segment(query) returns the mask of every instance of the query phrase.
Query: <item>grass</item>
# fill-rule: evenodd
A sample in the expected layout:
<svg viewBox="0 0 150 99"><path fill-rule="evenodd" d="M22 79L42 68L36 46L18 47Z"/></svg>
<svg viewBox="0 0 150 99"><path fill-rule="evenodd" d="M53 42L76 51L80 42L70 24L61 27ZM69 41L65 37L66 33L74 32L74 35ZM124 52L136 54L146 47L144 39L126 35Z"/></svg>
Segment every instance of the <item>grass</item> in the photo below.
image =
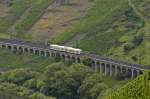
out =
<svg viewBox="0 0 150 99"><path fill-rule="evenodd" d="M8 5L0 4L0 17L4 17L5 16L8 14L8 10L9 10L7 6Z"/></svg>
<svg viewBox="0 0 150 99"><path fill-rule="evenodd" d="M15 0L11 1L9 6L7 7L8 11L6 12L9 13L5 16L1 18L0 19L0 33L8 33L8 29L14 24L25 11L28 7L29 2L28 1L30 0L24 0L22 1L18 0Z"/></svg>
<svg viewBox="0 0 150 99"><path fill-rule="evenodd" d="M44 40L51 39L51 37L58 35L64 31L65 31L71 27L76 23L78 22L80 17L81 17L87 12L88 8L92 6L93 4L93 2L91 2L88 0L71 0L69 4L61 5L62 6L57 6L53 4L48 7L45 12L41 17L33 26L30 30L29 33L32 33L33 37L33 39Z"/></svg>
<svg viewBox="0 0 150 99"><path fill-rule="evenodd" d="M16 35L14 35L18 38L24 38L24 36L26 36L25 32L27 32L32 26L40 17L44 12L45 9L51 4L52 0L37 0L33 1L32 5L28 10L28 12L26 12L16 25L15 28ZM28 35L29 37L29 34Z"/></svg>
<svg viewBox="0 0 150 99"><path fill-rule="evenodd" d="M107 51L107 49L111 47L114 40L120 37L125 32L119 31L112 31L107 29L110 28L111 30L111 25L115 18L115 16L118 16L124 13L128 8L128 4L127 0L119 0L121 1L111 0L108 1L104 0L96 0L95 3L95 4L92 9L90 9L88 13L85 17L81 19L79 23L74 26L74 27L63 33L53 38L52 42L62 44L72 41L73 38L81 33L83 33L87 35L79 41L79 47L85 50L89 51L93 51L101 54ZM110 38L111 36L111 40ZM117 21L117 18L116 19ZM77 40L78 42L78 39Z"/></svg>
<svg viewBox="0 0 150 99"><path fill-rule="evenodd" d="M110 93L112 94L108 96L107 95L105 99L149 99L150 97L149 91L150 89L150 85L149 80L150 82L149 78L149 74L145 74L145 75L140 76L134 80L128 83L124 86L121 88L120 88L114 92L112 93Z"/></svg>
<svg viewBox="0 0 150 99"><path fill-rule="evenodd" d="M53 63L54 62L56 61L53 58L41 56L34 55L26 53L27 54L18 55L14 53L7 50L1 49L0 50L0 68L9 68L7 69L11 68L9 69L18 68L30 68L34 70L41 71L47 66Z"/></svg>
<svg viewBox="0 0 150 99"><path fill-rule="evenodd" d="M147 6L142 6L142 5L146 5L150 4L148 2L150 1L145 0L141 1L141 2L133 0L132 0L134 5L139 11L139 13L145 17L146 21L144 25L140 28L135 31L132 31L132 34L128 35L127 34L125 35L121 38L120 37L120 42L122 42L121 45L115 48L115 47L111 49L109 54L107 54L113 58L121 60L123 60L127 61L131 63L141 64L149 66L150 64L150 55L149 57L150 52L149 51L150 45L149 41L150 42L149 38L150 36L150 28L149 30L150 24L149 16L148 14L150 13L145 13L146 11L144 10L148 9ZM133 49L128 50L128 53L125 53L124 51L124 47L126 44L130 44L134 45L133 40L134 36L135 37L139 35L143 35L141 36L143 40L139 45L132 48ZM122 41L123 38L127 38L127 39ZM131 38L132 40L128 39Z"/></svg>

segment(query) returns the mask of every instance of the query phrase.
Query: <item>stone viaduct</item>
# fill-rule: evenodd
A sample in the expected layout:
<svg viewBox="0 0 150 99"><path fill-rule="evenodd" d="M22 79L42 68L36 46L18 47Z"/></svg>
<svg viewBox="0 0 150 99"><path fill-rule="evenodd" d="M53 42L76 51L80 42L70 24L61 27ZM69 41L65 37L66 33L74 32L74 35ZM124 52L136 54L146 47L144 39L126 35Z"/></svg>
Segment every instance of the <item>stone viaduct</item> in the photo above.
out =
<svg viewBox="0 0 150 99"><path fill-rule="evenodd" d="M149 70L150 70L150 66L147 66L135 64L131 64L124 62L120 61L116 61L109 58L100 56L95 54L84 52L83 54L79 55L64 52L50 49L50 46L43 43L38 42L34 42L18 40L0 39L0 46L1 48L10 49L8 50L13 51L19 53L32 53L34 54L43 56L48 57L48 56L53 57L58 57L62 59L67 62L81 63L83 58L84 57L86 56L88 58L89 62L89 66L96 72L98 72L107 76L112 76L123 75L132 79L136 77L141 74L143 74L144 71Z"/></svg>

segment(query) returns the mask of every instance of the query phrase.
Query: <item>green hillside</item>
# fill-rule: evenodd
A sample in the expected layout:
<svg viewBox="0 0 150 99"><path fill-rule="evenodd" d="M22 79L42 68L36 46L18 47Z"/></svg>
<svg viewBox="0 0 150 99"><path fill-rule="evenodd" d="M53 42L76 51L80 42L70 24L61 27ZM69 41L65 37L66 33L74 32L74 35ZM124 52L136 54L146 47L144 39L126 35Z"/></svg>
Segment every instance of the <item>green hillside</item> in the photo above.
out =
<svg viewBox="0 0 150 99"><path fill-rule="evenodd" d="M30 38L30 36L28 33L26 36L26 33L31 27L40 17L43 13L46 8L51 4L51 0L21 0L10 0L10 2L6 5L5 5L8 10L8 11L4 13L8 13L4 16L4 15L5 14L1 13L0 18L0 35L3 35L0 37L10 38L10 37L22 39L23 38ZM2 6L1 4L0 6ZM3 11L3 9L1 10Z"/></svg>
<svg viewBox="0 0 150 99"><path fill-rule="evenodd" d="M137 17L136 16L132 9L129 7L128 2L127 0L119 0L121 1L111 0L108 1L104 0L96 0L95 3L95 5L89 11L86 17L82 18L79 23L69 30L65 32L60 35L56 36L53 40L57 43L66 43L66 45L79 46L79 47L89 51L92 51L98 53L103 54L107 53L110 48L115 45L115 43L122 35L126 34L131 31L132 31L136 30L134 28L130 28L128 27L128 23L131 22L135 28L139 28L142 24L141 20Z"/></svg>
<svg viewBox="0 0 150 99"><path fill-rule="evenodd" d="M44 68L53 63L56 62L54 58L42 56L35 55L27 53L25 54L16 54L12 52L11 52L8 50L0 49L0 72L4 70L14 69L17 68L29 68L33 70L42 71Z"/></svg>
<svg viewBox="0 0 150 99"><path fill-rule="evenodd" d="M121 88L117 90L109 96L105 98L108 99L150 99L150 93L149 95L150 87L150 73L148 74L147 74L140 76L131 82L127 84Z"/></svg>
<svg viewBox="0 0 150 99"><path fill-rule="evenodd" d="M124 59L128 61L133 63L137 63L146 65L150 65L150 59L149 54L150 54L149 50L150 46L150 31L149 27L150 25L150 20L149 13L146 13L146 11L149 11L149 6L147 5L150 5L148 0L137 1L135 0L129 0L134 10L137 14L144 22L143 26L130 34L125 35L120 38L119 41L121 43L118 47L114 48L112 48L108 54L108 55L114 57L112 58L120 59L124 60Z"/></svg>
<svg viewBox="0 0 150 99"><path fill-rule="evenodd" d="M10 0L9 4L0 4L0 38L25 39L35 41L37 40L69 46L77 47L87 51L96 53L100 55L107 56L117 60L122 60L131 63L136 63L146 65L150 65L150 17L150 0L72 0L70 4L59 5L53 5L51 0ZM150 87L149 74L143 75L128 83L128 79L121 78L122 76L112 78L108 77L103 77L103 75L92 71L89 67L82 64L71 64L57 63L55 62L62 61L55 58L35 55L27 53L23 54L19 54L11 52L8 50L0 49L0 89L6 92L16 94L23 96L31 97L35 99L42 97L42 99L48 99L52 96L64 99L100 99L106 96L106 99L150 99L149 93ZM119 87L126 83L126 85L120 88ZM25 79L22 79L22 75L24 75ZM14 80L20 81L18 83ZM109 93L111 93L109 97Z"/></svg>
<svg viewBox="0 0 150 99"><path fill-rule="evenodd" d="M149 54L150 54L149 50L150 46L149 39L150 38L149 33L149 22L150 17L149 13L147 13L149 10L149 6L150 4L148 0L141 0L143 1L135 0L122 0L118 1L114 0L95 0L95 5L89 10L87 15L85 17L80 19L80 22L75 25L71 28L61 34L54 37L51 42L62 44L69 46L73 46L81 48L87 51L91 51L102 55L125 61L132 63L144 64L145 65L150 65L150 59Z"/></svg>

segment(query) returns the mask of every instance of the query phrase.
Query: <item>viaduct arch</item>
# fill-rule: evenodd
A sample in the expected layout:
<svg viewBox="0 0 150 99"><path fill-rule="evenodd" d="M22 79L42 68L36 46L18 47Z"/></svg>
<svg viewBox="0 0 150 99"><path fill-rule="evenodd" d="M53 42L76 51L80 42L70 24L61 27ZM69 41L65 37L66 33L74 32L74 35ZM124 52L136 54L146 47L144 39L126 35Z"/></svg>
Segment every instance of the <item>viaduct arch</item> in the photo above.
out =
<svg viewBox="0 0 150 99"><path fill-rule="evenodd" d="M84 53L80 55L70 53L59 51L53 50L47 45L40 43L35 43L27 41L15 40L1 39L0 42L0 48L3 48L8 49L17 53L32 53L38 55L44 56L47 57L47 56L54 57L58 57L63 60L67 62L81 63L84 56L88 57L89 61L89 64L92 69L96 72L98 72L105 75L112 76L120 75L121 74L132 79L143 73L146 70L150 70L150 66L146 66L135 64L130 64L120 61L116 61L109 58L100 56L95 54L89 53Z"/></svg>

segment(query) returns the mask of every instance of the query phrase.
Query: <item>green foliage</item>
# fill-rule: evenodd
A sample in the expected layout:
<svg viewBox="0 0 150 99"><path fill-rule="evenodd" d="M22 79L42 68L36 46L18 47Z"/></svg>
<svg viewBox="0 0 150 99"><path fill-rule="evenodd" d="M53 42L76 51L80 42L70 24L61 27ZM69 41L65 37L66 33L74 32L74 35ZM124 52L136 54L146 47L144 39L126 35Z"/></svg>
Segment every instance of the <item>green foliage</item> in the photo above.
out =
<svg viewBox="0 0 150 99"><path fill-rule="evenodd" d="M14 94L25 97L28 97L32 99L51 99L50 95L51 96L52 96L63 99L71 99L76 98L87 99L91 99L91 98L95 99L100 95L102 95L105 90L109 88L107 83L104 84L105 78L99 74L98 73L94 73L88 66L84 66L83 64L75 64L68 66L67 66L62 63L56 63L48 66L43 73L41 72L36 72L29 69L17 69L8 71L1 74L0 75L0 90L7 93Z"/></svg>
<svg viewBox="0 0 150 99"><path fill-rule="evenodd" d="M127 30L124 26L128 23L125 21L129 19L125 17L125 19L119 18L123 14L124 14L127 9L128 11L128 4L127 0L119 0L121 1L111 0L108 1L104 0L96 0L95 3L95 5L89 10L87 15L83 18L82 18L78 24L77 24L72 28L65 32L60 35L56 36L52 41L56 43L64 43L72 40L73 37L79 34L79 35L83 33L86 35L83 39L81 39L79 43L79 47L84 49L88 51L91 51L96 52L102 54L108 50L114 44L114 40L118 39L120 36L124 34ZM124 28L122 30L118 29L120 28ZM123 21L125 22L122 22Z"/></svg>
<svg viewBox="0 0 150 99"><path fill-rule="evenodd" d="M139 77L127 84L123 87L117 90L110 95L111 96L106 97L106 99L150 99L150 93L149 95L150 87L150 81L149 77L150 77L146 72L146 74Z"/></svg>
<svg viewBox="0 0 150 99"><path fill-rule="evenodd" d="M31 28L32 25L39 19L42 14L43 14L45 8L46 9L49 5L49 3L50 5L52 0L34 0L32 4L31 8L29 8L28 12L22 17L24 18L21 18L19 23L17 23L17 25L15 27L17 33L17 37L21 37L20 38L24 35L22 34L24 33Z"/></svg>
<svg viewBox="0 0 150 99"><path fill-rule="evenodd" d="M103 81L102 78L99 74L94 74L92 75L91 75L85 79L80 87L79 92L80 92L80 96L82 96L79 98L84 99L96 99L98 97L102 90L105 90L102 88L108 85L102 84ZM100 86L103 85L105 86Z"/></svg>
<svg viewBox="0 0 150 99"><path fill-rule="evenodd" d="M7 72L2 74L1 77L2 80L0 81L7 81L11 83L20 84L21 84L25 81L29 79L33 78L38 74L35 72L33 72L27 69L20 69L12 71L8 72L10 71Z"/></svg>
<svg viewBox="0 0 150 99"><path fill-rule="evenodd" d="M30 2L30 0L11 0L10 3L9 8L10 6L10 10L8 15L4 17L0 18L0 33L3 33L4 31L4 33L8 31L9 27L11 27L18 19L25 11L28 7L28 5Z"/></svg>
<svg viewBox="0 0 150 99"><path fill-rule="evenodd" d="M89 58L85 56L82 58L82 63L87 66L89 65Z"/></svg>
<svg viewBox="0 0 150 99"><path fill-rule="evenodd" d="M14 53L8 50L2 49L0 49L0 67L3 68L9 69L10 68L30 68L34 70L41 71L43 71L45 67L55 62L55 60L53 58L49 57L39 56L26 53L21 55L17 55Z"/></svg>
<svg viewBox="0 0 150 99"><path fill-rule="evenodd" d="M29 79L31 80L27 80L23 85L25 87L29 89L34 89L32 90L36 89L37 85L36 87L37 83L36 79ZM39 86L38 85L38 87L39 87Z"/></svg>
<svg viewBox="0 0 150 99"><path fill-rule="evenodd" d="M91 73L90 69L87 67L83 65L72 65L72 66L67 68L60 63L56 63L58 64L53 64L47 68L45 72L44 77L43 77L45 82L48 87L48 89L50 89L49 93L46 94L50 94L58 97L64 97L69 98L78 97L78 95L77 91L79 87L80 86L83 79L90 73Z"/></svg>

